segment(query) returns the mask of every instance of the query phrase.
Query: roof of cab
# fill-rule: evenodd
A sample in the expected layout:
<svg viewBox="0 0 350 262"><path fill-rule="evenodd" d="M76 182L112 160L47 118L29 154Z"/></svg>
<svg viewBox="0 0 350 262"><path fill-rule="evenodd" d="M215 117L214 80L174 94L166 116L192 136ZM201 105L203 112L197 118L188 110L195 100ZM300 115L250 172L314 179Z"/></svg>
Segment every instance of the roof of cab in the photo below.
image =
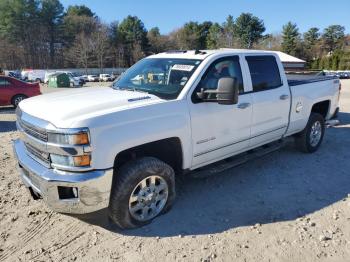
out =
<svg viewBox="0 0 350 262"><path fill-rule="evenodd" d="M249 54L259 53L260 54L264 53L269 54L276 54L276 52L274 51L257 50L245 49L238 49L220 48L222 49L208 50L178 50L170 51L153 55L149 56L149 58L171 58L194 59L203 60L209 56L215 54L229 54L233 53L238 54L240 53Z"/></svg>

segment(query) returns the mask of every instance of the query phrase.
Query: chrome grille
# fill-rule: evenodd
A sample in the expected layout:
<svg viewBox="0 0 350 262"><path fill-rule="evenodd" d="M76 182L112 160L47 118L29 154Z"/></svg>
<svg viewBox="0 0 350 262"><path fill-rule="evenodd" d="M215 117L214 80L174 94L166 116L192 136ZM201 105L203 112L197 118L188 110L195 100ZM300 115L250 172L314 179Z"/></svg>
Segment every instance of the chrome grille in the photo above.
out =
<svg viewBox="0 0 350 262"><path fill-rule="evenodd" d="M27 143L25 143L26 148L29 154L28 155L45 165L45 166L50 167L51 163L50 161L50 157L49 153L48 153L41 151L38 149Z"/></svg>
<svg viewBox="0 0 350 262"><path fill-rule="evenodd" d="M37 127L34 126L26 122L21 119L18 119L19 123L22 128L24 132L33 137L44 142L47 142L48 140L48 136L46 131Z"/></svg>

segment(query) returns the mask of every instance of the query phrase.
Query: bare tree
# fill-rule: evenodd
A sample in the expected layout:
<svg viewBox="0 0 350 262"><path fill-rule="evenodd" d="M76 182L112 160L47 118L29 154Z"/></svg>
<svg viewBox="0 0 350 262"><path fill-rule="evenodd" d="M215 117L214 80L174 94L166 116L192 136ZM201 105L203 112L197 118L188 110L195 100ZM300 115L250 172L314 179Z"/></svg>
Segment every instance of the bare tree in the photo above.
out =
<svg viewBox="0 0 350 262"><path fill-rule="evenodd" d="M93 51L93 46L91 36L88 35L83 32L77 35L72 47L67 51L66 56L66 60L71 63L75 64L84 68L87 75L87 69L90 65Z"/></svg>
<svg viewBox="0 0 350 262"><path fill-rule="evenodd" d="M96 58L99 69L100 67L100 72L102 73L105 62L106 57L109 51L109 44L108 29L106 25L100 24L102 25L99 25L96 31L92 33L91 38L91 46Z"/></svg>

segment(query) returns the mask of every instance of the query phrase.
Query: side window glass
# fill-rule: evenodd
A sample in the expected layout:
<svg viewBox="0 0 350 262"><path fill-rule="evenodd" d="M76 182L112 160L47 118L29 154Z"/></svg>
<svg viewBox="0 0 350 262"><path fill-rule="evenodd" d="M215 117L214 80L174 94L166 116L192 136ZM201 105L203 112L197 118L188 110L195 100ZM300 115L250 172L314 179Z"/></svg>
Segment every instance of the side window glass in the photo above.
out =
<svg viewBox="0 0 350 262"><path fill-rule="evenodd" d="M243 79L240 65L238 57L229 57L225 58L222 58L212 63L205 73L196 90L205 89L216 89L220 78L229 77L235 78L237 84L239 87L240 94L244 92Z"/></svg>
<svg viewBox="0 0 350 262"><path fill-rule="evenodd" d="M9 85L9 83L6 79L2 78L0 78L0 87L5 87Z"/></svg>
<svg viewBox="0 0 350 262"><path fill-rule="evenodd" d="M277 63L275 57L271 56L247 56L246 59L248 63L249 68L253 86L253 91L255 92L262 91L279 87L282 85L280 74Z"/></svg>

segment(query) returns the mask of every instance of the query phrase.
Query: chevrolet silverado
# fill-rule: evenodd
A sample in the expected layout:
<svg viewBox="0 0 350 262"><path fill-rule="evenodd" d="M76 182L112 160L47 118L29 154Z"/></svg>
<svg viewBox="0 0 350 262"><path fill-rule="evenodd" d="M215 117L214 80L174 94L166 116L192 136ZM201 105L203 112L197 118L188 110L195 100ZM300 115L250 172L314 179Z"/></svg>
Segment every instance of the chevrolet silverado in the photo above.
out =
<svg viewBox="0 0 350 262"><path fill-rule="evenodd" d="M325 122L337 114L340 89L340 83L338 78L318 76L288 79L278 55L271 51L221 49L221 50L172 51L150 56L138 62L117 79L111 87L84 88L43 95L22 101L17 110L17 127L22 137L13 143L21 178L35 199L42 198L51 209L64 213L87 213L108 207L110 219L122 228L133 228L147 224L157 216L169 210L175 199L175 177L216 163L288 137L294 138L297 146L302 152L313 153L320 147L325 131Z"/></svg>

